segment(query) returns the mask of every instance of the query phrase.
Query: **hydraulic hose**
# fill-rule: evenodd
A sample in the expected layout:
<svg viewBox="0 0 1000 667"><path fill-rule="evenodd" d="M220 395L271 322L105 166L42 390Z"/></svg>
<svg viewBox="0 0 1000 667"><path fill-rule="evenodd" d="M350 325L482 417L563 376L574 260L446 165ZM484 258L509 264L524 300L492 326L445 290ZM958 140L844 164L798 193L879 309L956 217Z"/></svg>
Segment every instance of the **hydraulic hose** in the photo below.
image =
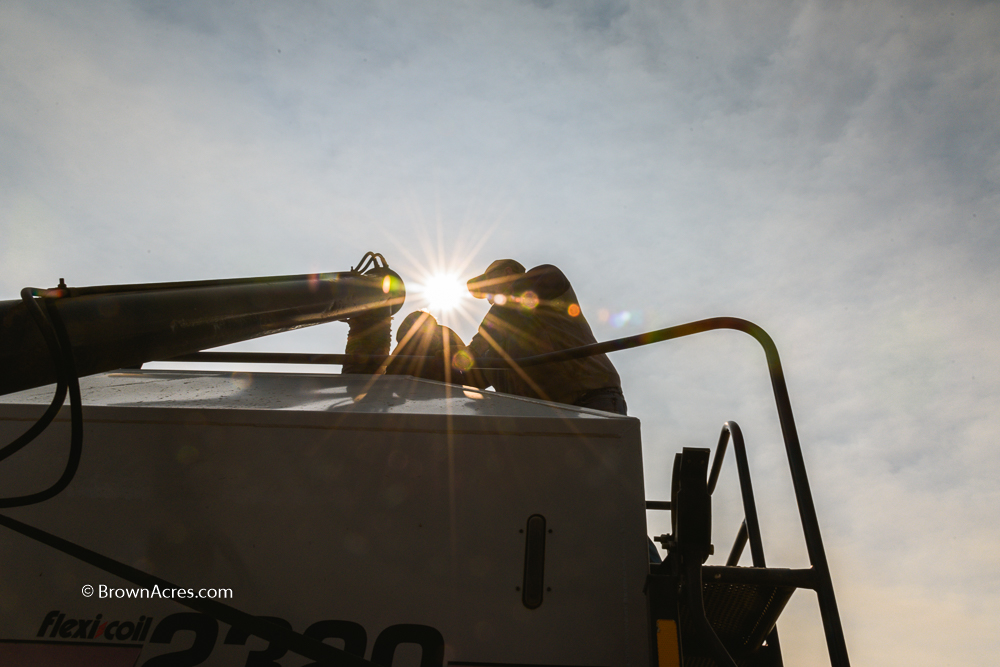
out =
<svg viewBox="0 0 1000 667"><path fill-rule="evenodd" d="M60 478L48 489L27 495L0 499L0 508L20 507L45 501L59 494L70 484L78 468L82 452L83 428L81 393L73 359L72 350L56 309L47 300L45 311L37 304L36 295L47 297L59 290L42 290L34 288L25 288L20 294L39 328L51 353L57 376L57 388L53 400L44 414L27 432L0 450L0 460L7 458L28 444L50 424L62 406L68 389L70 400L71 428L71 441L68 461Z"/></svg>
<svg viewBox="0 0 1000 667"><path fill-rule="evenodd" d="M67 384L62 365L55 361L57 377L57 384L54 396L47 410L28 431L0 450L0 462L18 451L35 439L52 421L64 403L67 390ZM61 356L61 350L54 330L34 298L35 294L44 291L28 287L21 290L21 297L34 321L40 330L54 361Z"/></svg>

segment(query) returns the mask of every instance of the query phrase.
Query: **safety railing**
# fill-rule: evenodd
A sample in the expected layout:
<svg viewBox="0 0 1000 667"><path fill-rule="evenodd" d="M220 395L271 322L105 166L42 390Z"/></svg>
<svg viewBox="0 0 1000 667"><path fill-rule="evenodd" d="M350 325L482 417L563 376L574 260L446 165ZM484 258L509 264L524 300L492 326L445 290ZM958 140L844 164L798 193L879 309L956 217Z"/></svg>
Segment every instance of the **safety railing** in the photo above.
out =
<svg viewBox="0 0 1000 667"><path fill-rule="evenodd" d="M744 332L753 337L764 350L810 564L810 569L773 571L713 566L704 567L705 574L723 581L743 581L768 576L783 577L794 585L816 591L831 664L837 667L848 667L849 662L844 635L825 552L786 384L777 348L770 336L758 325L739 318L722 317L706 319L636 335L559 351L511 360L519 366L527 367L570 360L642 346L714 330L730 329ZM172 360L199 361L310 363L305 357L313 357L312 363L343 363L347 360L359 360L345 355L273 355L257 353L235 353L204 352L177 358ZM510 364L501 360L494 360L491 364L480 368L508 368ZM751 530L748 524L748 540L755 531L759 535L759 529ZM755 547L751 541L751 553Z"/></svg>

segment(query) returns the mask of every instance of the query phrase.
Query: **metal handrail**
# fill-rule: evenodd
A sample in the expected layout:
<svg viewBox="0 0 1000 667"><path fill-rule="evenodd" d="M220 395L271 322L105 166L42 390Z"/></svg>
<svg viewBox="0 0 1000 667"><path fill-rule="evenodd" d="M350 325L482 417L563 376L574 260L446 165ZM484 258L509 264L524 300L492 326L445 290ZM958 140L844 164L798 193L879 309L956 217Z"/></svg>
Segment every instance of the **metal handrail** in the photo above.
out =
<svg viewBox="0 0 1000 667"><path fill-rule="evenodd" d="M718 329L731 329L741 331L753 337L764 349L796 498L810 562L815 572L815 585L831 663L836 667L848 667L850 663L825 551L823 545L814 503L812 498L786 384L777 348L770 336L758 325L743 319L723 317L702 320L602 343L597 343L573 349L534 356L516 360L520 366L531 366L631 348Z"/></svg>
<svg viewBox="0 0 1000 667"><path fill-rule="evenodd" d="M727 563L731 566L735 565L742 552L741 540L744 545L747 539L750 543L753 567L762 568L766 566L762 543L761 534L744 439L739 424L728 420L723 426L718 443L708 484L710 494L714 491L725 455L730 437L732 437L734 453L736 457L741 494L744 507L744 520Z"/></svg>
<svg viewBox="0 0 1000 667"><path fill-rule="evenodd" d="M843 629L840 618L814 503L810 489L788 392L777 348L769 334L756 324L740 318L722 317L705 319L623 338L513 360L520 368L569 360L641 346L719 329L731 329L744 332L753 337L764 350L796 499L810 563L816 574L816 590L831 663L836 667L849 667L849 661ZM482 368L506 368L510 365L498 359L489 366L478 366Z"/></svg>
<svg viewBox="0 0 1000 667"><path fill-rule="evenodd" d="M758 515L753 491L745 441L739 425L733 421L726 421L722 427L708 484L710 494L714 491L722 465L730 437L733 443L734 454L736 458L740 488L744 510L744 517L726 564L727 569L737 565L747 540L750 542L753 568L765 570L768 575L767 580L772 584L788 575L778 571L767 570L763 547ZM767 644L780 654L780 642L776 626L768 633ZM806 579L812 588L814 571L810 570ZM721 579L722 572L715 574Z"/></svg>

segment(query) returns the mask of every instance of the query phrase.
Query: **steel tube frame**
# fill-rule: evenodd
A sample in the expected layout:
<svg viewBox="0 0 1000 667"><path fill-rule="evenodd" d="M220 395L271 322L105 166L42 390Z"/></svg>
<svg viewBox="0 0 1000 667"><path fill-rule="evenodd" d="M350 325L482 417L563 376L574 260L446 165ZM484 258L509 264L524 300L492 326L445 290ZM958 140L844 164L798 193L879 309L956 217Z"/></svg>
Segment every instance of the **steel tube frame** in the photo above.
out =
<svg viewBox="0 0 1000 667"><path fill-rule="evenodd" d="M172 283L72 288L62 286L36 292L57 311L65 325L80 376L118 369L262 336L330 321L346 319L373 309L385 309L387 315L400 309L406 292L399 277L383 266L376 275L347 272ZM51 383L57 378L44 342L23 301L0 301L0 395Z"/></svg>
<svg viewBox="0 0 1000 667"><path fill-rule="evenodd" d="M726 421L722 427L708 484L710 494L714 491L721 469L729 440L732 439L734 454L736 458L741 495L744 508L744 516L731 552L725 566L736 566L746 543L750 543L753 569L757 571L774 572L774 579L767 579L774 582L783 581L784 570L765 571L766 565L758 516L753 489L745 442L739 425L733 421ZM776 626L767 637L767 644L780 654L780 642ZM805 587L812 588L812 570L808 570L810 585ZM720 574L715 574L715 579L721 579Z"/></svg>
<svg viewBox="0 0 1000 667"><path fill-rule="evenodd" d="M801 568L795 569L722 566L707 566L702 566L702 580L728 584L750 584L770 586L785 586L817 590L817 571L811 568Z"/></svg>
<svg viewBox="0 0 1000 667"><path fill-rule="evenodd" d="M739 533L746 533L743 542L750 542L753 567L760 568L766 567L758 515L756 507L745 444L740 427L736 422L728 421L723 426L713 464L712 475L709 481L709 492L713 492L726 452L726 445L732 435L734 453L737 463L739 481L745 517ZM740 555L734 545L730 558L736 557L738 559ZM735 543L742 541L739 534Z"/></svg>

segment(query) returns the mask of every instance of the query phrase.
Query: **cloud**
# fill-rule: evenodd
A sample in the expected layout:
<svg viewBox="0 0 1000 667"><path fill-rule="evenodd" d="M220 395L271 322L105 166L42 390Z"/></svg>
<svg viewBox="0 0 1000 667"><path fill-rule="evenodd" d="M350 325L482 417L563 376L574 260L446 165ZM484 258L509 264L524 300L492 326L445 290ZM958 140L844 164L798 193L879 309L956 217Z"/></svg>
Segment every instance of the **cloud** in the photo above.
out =
<svg viewBox="0 0 1000 667"><path fill-rule="evenodd" d="M343 270L372 248L409 275L426 266L457 263L471 275L499 256L559 265L570 278L600 339L717 315L735 315L757 321L775 337L782 355L856 663L931 664L883 622L926 629L937 598L954 617L942 625L971 662L994 645L981 630L999 575L986 556L995 550L996 404L1000 363L996 349L1000 183L1000 49L995 38L997 3L733 3L716 1L661 4L614 2L455 3L427 7L394 2L260 4L138 2L91 5L7 2L0 7L0 153L2 287L10 299L26 284L97 284ZM643 420L649 495L668 493L669 458L679 446L712 446L724 419L737 419L747 434L774 563L803 559L762 353L743 333L716 333L615 356L632 412ZM339 352L343 335L314 330L250 346ZM720 490L720 535L739 519L730 490ZM600 310L643 314L629 322L599 317ZM788 640L790 655L813 654ZM469 339L475 322L455 325Z"/></svg>

